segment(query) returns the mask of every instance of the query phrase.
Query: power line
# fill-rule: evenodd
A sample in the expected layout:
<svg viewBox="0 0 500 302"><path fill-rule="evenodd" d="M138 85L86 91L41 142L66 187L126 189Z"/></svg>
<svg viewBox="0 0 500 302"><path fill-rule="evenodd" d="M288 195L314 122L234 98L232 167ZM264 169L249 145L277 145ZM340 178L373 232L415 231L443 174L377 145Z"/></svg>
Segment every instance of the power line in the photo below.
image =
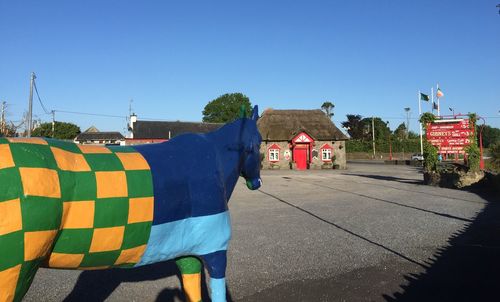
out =
<svg viewBox="0 0 500 302"><path fill-rule="evenodd" d="M37 89L36 83L34 80L33 83L37 97L41 106L45 113L46 114L50 114L52 113L48 110L47 110L42 101L40 97Z"/></svg>
<svg viewBox="0 0 500 302"><path fill-rule="evenodd" d="M379 117L378 118L385 120L383 119L398 120L406 120L406 118L404 117L390 117L378 116L374 116L375 118ZM500 118L500 116L482 116L480 117L487 118L496 119ZM410 117L410 120L419 120L419 117ZM366 117L367 119L371 119L371 117ZM362 118L364 118L363 115Z"/></svg>
<svg viewBox="0 0 500 302"><path fill-rule="evenodd" d="M33 79L33 84L39 102L45 114L50 115L50 114L54 115L55 112L67 113L72 114L92 116L108 117L115 118L123 118L127 119L129 117L125 116L112 115L104 114L92 113L72 111L60 110L48 110L43 103L39 94L35 81ZM405 120L405 117L387 117L381 116L380 119L393 120ZM164 119L148 118L145 117L140 120L159 121L172 121L170 120ZM414 118L407 115L406 119L407 121L412 120L419 120L418 116ZM499 116L486 116L485 119L495 119L500 118Z"/></svg>
<svg viewBox="0 0 500 302"><path fill-rule="evenodd" d="M93 116L107 117L118 118L127 118L127 116L114 115L104 114L95 113L83 112L75 111L59 110L55 109L54 112L82 115ZM171 119L153 118L149 117L141 117L141 120L148 121L174 121ZM403 120L403 121L407 118L403 117L386 117L382 116L378 118L384 119L397 120ZM488 119L488 118L495 119L500 118L500 116L486 116L483 118ZM420 118L416 117L410 117L410 120L417 120ZM52 114L52 111L46 111L44 110L46 114ZM337 121L340 122L342 121Z"/></svg>
<svg viewBox="0 0 500 302"><path fill-rule="evenodd" d="M54 112L59 112L64 113L75 114L93 116L109 117L118 118L127 118L127 116L110 115L106 114L90 113L73 111L59 110L54 110Z"/></svg>
<svg viewBox="0 0 500 302"><path fill-rule="evenodd" d="M35 89L36 94L40 104L45 114L50 114L54 115L55 112L67 113L74 114L86 115L95 116L109 117L120 118L128 118L125 116L121 116L102 114L94 113L78 112L74 111L58 110L48 110L45 106L41 99L41 98L37 89L36 83L37 82L33 81L33 85Z"/></svg>

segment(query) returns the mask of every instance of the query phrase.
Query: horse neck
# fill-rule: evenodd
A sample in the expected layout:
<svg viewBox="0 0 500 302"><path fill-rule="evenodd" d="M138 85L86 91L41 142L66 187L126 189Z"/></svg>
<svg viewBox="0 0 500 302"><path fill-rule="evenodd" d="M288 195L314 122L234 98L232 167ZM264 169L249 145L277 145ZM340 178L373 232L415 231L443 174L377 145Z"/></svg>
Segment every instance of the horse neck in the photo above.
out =
<svg viewBox="0 0 500 302"><path fill-rule="evenodd" d="M241 137L241 127L244 125L241 119L225 125L216 131L207 134L208 138L213 141L218 151L223 170L223 176L227 185L234 187L242 170L242 159L243 153Z"/></svg>

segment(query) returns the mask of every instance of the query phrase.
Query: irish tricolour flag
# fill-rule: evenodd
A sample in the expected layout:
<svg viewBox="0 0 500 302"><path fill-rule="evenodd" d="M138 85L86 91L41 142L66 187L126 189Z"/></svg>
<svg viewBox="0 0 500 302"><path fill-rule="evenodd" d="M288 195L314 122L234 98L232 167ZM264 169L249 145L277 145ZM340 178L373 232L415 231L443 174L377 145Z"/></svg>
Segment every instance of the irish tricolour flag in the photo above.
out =
<svg viewBox="0 0 500 302"><path fill-rule="evenodd" d="M437 87L437 91L436 94L437 98L440 98L444 96L444 94L439 87L438 89Z"/></svg>

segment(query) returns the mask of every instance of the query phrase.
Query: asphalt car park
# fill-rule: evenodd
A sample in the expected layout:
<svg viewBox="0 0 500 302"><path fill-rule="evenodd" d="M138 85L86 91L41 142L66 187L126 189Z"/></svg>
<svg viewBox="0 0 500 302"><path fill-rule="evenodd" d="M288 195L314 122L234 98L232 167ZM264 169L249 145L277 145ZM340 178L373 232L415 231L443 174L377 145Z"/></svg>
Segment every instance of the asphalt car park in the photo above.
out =
<svg viewBox="0 0 500 302"><path fill-rule="evenodd" d="M500 225L497 198L479 193L423 186L420 167L375 164L369 163L349 163L347 170L318 170L300 171L284 170L262 171L263 186L258 191L248 191L242 178L234 192L229 205L232 219L233 235L228 254L228 300L235 301L449 301L464 298L483 299L494 295L498 281L499 261L494 261L500 248L495 235ZM167 262L134 269L119 269L99 271L40 270L24 301L182 301L179 278L174 263Z"/></svg>

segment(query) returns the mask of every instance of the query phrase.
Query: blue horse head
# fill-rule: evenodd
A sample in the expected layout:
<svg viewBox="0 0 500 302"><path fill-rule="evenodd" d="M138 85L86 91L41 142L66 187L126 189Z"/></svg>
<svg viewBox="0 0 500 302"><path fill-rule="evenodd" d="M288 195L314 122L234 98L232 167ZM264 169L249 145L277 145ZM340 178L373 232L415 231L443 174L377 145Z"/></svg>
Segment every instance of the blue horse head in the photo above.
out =
<svg viewBox="0 0 500 302"><path fill-rule="evenodd" d="M247 187L252 190L258 189L262 183L260 176L260 146L262 139L257 127L258 113L258 106L254 106L250 118L242 118L241 136L240 134L243 149L242 152L242 158L241 175L245 178Z"/></svg>

